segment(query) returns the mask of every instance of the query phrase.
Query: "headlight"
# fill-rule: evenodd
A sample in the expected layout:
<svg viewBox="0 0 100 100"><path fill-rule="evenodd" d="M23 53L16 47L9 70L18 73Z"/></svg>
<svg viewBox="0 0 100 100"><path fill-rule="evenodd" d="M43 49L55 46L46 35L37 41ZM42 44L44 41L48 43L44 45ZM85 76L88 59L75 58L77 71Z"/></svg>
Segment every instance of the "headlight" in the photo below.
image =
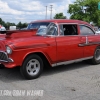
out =
<svg viewBox="0 0 100 100"><path fill-rule="evenodd" d="M6 46L6 51L9 55L10 54L12 53L12 49L8 46Z"/></svg>

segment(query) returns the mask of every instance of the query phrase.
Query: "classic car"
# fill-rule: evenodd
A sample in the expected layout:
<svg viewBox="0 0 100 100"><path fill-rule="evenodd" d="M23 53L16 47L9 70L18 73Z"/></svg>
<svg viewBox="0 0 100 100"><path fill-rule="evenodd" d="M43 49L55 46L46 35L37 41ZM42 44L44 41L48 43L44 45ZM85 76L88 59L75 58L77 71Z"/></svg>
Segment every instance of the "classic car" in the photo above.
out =
<svg viewBox="0 0 100 100"><path fill-rule="evenodd" d="M0 37L0 63L4 65L5 67L9 68L18 67L16 66L20 67L20 71L23 76L27 79L33 79L38 78L41 74L43 70L43 68L48 67L54 67L60 65L64 65L80 61L86 60L91 63L94 64L99 64L100 62L100 35L95 34L95 32L93 28L89 23L83 21L77 20L73 20L59 19L57 20L44 20L36 21L29 23L29 24L26 30L6 31L6 34L1 34Z"/></svg>
<svg viewBox="0 0 100 100"><path fill-rule="evenodd" d="M4 34L6 32L6 28L4 26L0 25L0 34Z"/></svg>

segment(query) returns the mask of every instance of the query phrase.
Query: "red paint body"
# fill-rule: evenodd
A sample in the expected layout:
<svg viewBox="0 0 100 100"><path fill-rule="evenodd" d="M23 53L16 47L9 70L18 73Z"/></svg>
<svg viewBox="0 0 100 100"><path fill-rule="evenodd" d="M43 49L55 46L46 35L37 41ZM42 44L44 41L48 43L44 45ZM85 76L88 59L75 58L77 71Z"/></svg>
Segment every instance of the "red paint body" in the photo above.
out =
<svg viewBox="0 0 100 100"><path fill-rule="evenodd" d="M8 68L12 68L18 66L22 66L24 60L29 54L36 53L40 53L44 55L50 64L50 65L55 64L61 62L73 60L82 58L89 57L94 55L94 52L96 48L99 44L95 44L84 46L79 46L79 44L87 42L86 41L86 37L81 35L80 34L79 24L83 24L88 26L92 28L88 23L82 21L74 20L45 20L43 21L35 21L38 22L52 22L57 24L59 29L59 24L62 23L68 23L66 24L76 23L77 25L78 35L76 36L59 36L60 32L58 32L58 36L40 36L36 35L37 30L14 31L13 32L11 31L6 34L2 35L0 35L0 50L5 52L6 50L5 46L7 45L8 46L12 49L12 54L8 54L9 58L13 59L14 62L0 62L3 64ZM94 35L96 34L87 36L88 40L88 41L93 43L96 42L100 42L100 35ZM32 23L34 23L33 21Z"/></svg>

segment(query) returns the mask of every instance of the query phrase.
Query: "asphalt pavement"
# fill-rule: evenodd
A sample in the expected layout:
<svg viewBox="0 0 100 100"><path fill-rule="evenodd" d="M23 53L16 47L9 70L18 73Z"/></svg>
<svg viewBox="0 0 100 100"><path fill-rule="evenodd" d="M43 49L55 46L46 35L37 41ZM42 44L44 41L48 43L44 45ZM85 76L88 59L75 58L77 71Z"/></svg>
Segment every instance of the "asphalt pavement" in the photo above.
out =
<svg viewBox="0 0 100 100"><path fill-rule="evenodd" d="M0 69L0 100L100 100L100 65L93 65L87 64L84 62L78 62L80 63L69 64L71 65L60 66L48 69L45 69L40 77L36 79L30 80L26 80L22 77L20 73L19 68L7 69L8 68ZM38 95L33 94L37 91L42 91L42 95L40 92ZM23 90L25 94L18 95L19 90L20 91L20 94ZM31 94L27 95L28 90L29 91L31 91ZM11 93L13 94L8 94Z"/></svg>

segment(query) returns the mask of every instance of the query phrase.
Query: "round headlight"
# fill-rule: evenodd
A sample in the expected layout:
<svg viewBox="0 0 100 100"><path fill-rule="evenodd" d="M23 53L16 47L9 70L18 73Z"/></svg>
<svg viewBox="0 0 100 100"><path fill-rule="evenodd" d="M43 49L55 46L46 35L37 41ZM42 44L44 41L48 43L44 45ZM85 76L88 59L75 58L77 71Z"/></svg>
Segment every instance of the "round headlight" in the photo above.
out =
<svg viewBox="0 0 100 100"><path fill-rule="evenodd" d="M6 51L9 55L10 54L12 53L12 49L8 46L6 46Z"/></svg>

